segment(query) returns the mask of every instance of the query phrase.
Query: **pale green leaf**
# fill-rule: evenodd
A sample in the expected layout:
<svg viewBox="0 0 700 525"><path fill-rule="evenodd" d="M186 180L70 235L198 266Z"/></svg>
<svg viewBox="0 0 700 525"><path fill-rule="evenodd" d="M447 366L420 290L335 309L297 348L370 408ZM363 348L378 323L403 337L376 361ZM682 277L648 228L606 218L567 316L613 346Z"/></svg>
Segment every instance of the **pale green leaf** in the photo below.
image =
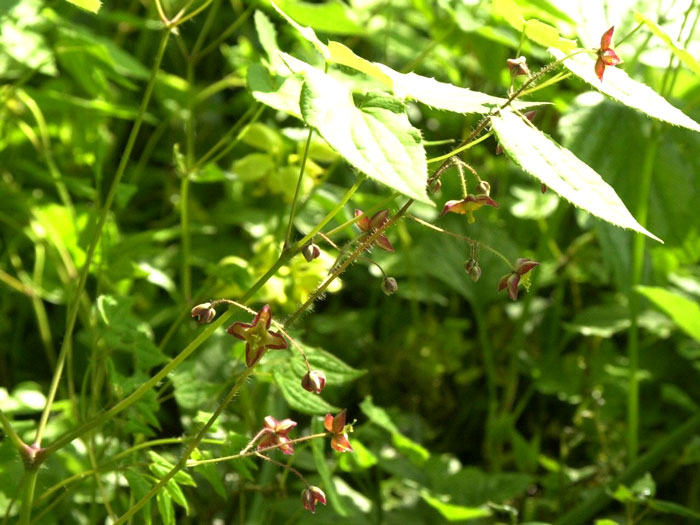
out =
<svg viewBox="0 0 700 525"><path fill-rule="evenodd" d="M271 2L272 7L293 27L297 30L302 37L311 43L324 58L328 57L328 50L326 45L318 39L313 29L302 25L298 23L291 17L281 9L273 2Z"/></svg>
<svg viewBox="0 0 700 525"><path fill-rule="evenodd" d="M508 24L518 31L522 31L525 25L525 20L519 7L513 0L493 0L492 7L493 13L505 19Z"/></svg>
<svg viewBox="0 0 700 525"><path fill-rule="evenodd" d="M156 501L157 499L157 505L162 521L163 525L175 525L175 513L171 496L169 492L161 490L157 494Z"/></svg>
<svg viewBox="0 0 700 525"><path fill-rule="evenodd" d="M627 209L612 187L605 182L601 176L567 149L560 146L543 133L524 121L521 117L510 111L501 111L500 115L492 116L492 125L504 150L523 170L537 178L553 191L577 206L602 219L622 228L628 228L663 242L638 223Z"/></svg>
<svg viewBox="0 0 700 525"><path fill-rule="evenodd" d="M368 75L380 81L393 91L396 96L402 99L411 99L438 109L467 114L476 113L485 114L507 102L505 99L438 81L434 79L413 73L400 73L383 64L369 61L357 55L351 50L342 44L332 41L328 43L329 61L351 67ZM536 102L513 101L512 106L518 109L525 109L543 104Z"/></svg>
<svg viewBox="0 0 700 525"><path fill-rule="evenodd" d="M674 55L691 70L700 76L700 62L679 43L669 35L654 21L639 12L635 12L635 21L639 23L644 23L654 35L664 41Z"/></svg>
<svg viewBox="0 0 700 525"><path fill-rule="evenodd" d="M301 119L301 115L299 107L299 101L302 85L301 80L295 76L278 77L273 77L269 71L260 64L253 64L248 68L247 83L253 97L257 100L266 105L295 117Z"/></svg>
<svg viewBox="0 0 700 525"><path fill-rule="evenodd" d="M101 0L67 0L68 2L73 4L83 9L96 13L98 12L101 6Z"/></svg>
<svg viewBox="0 0 700 525"><path fill-rule="evenodd" d="M685 333L700 343L700 304L679 294L660 287L641 286L637 286L636 290L647 298L670 317Z"/></svg>
<svg viewBox="0 0 700 525"><path fill-rule="evenodd" d="M354 10L345 3L339 0L329 0L322 3L314 3L295 0L277 0L277 6L273 5L280 12L284 11L290 18L302 25L311 27L324 33L347 35L363 35L366 31L357 15L360 10Z"/></svg>
<svg viewBox="0 0 700 525"><path fill-rule="evenodd" d="M700 125L671 104L664 98L646 85L633 79L619 67L606 67L602 81L598 79L594 71L595 61L592 57L586 54L578 54L563 61L564 66L576 75L596 89L616 100L628 106L636 109L652 117L674 125L680 126L700 132ZM549 52L559 60L565 58L565 53L555 48L549 48Z"/></svg>
<svg viewBox="0 0 700 525"><path fill-rule="evenodd" d="M448 521L464 521L487 517L492 515L491 510L485 507L470 507L443 502L438 498L432 495L425 488L420 494L424 501L434 508Z"/></svg>
<svg viewBox="0 0 700 525"><path fill-rule="evenodd" d="M300 102L302 114L306 122L318 131L321 136L353 166L370 177L411 198L432 205L425 191L427 176L427 162L420 132L409 124L404 103L384 93L367 93L356 105L351 92L345 85L326 74L313 68L307 68L304 73L305 79Z"/></svg>

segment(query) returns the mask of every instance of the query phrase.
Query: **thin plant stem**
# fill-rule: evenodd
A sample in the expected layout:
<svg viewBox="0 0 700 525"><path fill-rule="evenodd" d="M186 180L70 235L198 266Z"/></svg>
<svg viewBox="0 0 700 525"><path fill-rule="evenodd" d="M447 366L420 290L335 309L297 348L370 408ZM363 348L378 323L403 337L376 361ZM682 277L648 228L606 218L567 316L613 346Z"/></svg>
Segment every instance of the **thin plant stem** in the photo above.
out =
<svg viewBox="0 0 700 525"><path fill-rule="evenodd" d="M88 249L85 262L80 274L77 286L72 296L66 324L66 329L63 335L63 341L47 398L46 404L41 416L35 439L35 444L40 445L58 387L67 355L72 346L72 336L80 305L80 299L85 288L91 264L112 204L116 196L120 181L124 173L147 109L155 83L157 74L166 48L170 31L165 31L162 36L148 83L138 113L116 172L115 176L108 193L92 240Z"/></svg>
<svg viewBox="0 0 700 525"><path fill-rule="evenodd" d="M23 483L22 498L19 517L19 525L29 525L31 521L31 514L35 489L39 471L38 465L25 471L25 475Z"/></svg>
<svg viewBox="0 0 700 525"><path fill-rule="evenodd" d="M193 59L195 63L200 61L205 56L217 48L243 24L253 12L256 8L257 2L251 2L243 13L225 30L212 42L199 52L193 54Z"/></svg>
<svg viewBox="0 0 700 525"><path fill-rule="evenodd" d="M124 514L114 522L114 525L118 525L124 522L132 516L151 499L181 470L186 467L187 460L211 427L238 392L248 378L253 373L254 368L248 368L241 374L236 382L229 392L211 416L188 445L178 461L165 476L164 476L138 501Z"/></svg>
<svg viewBox="0 0 700 525"><path fill-rule="evenodd" d="M14 429L9 419L0 408L0 422L4 431L6 436L11 440L14 445L18 450L23 448L25 445L21 438L19 436Z"/></svg>
<svg viewBox="0 0 700 525"><path fill-rule="evenodd" d="M222 457L199 460L188 460L186 466L187 468L208 464L219 463L256 455L256 451L251 451L248 446L244 450L237 454ZM287 442L273 445L264 449L266 451L276 449L288 444L296 444L306 442L315 439L327 437L327 433L319 433L291 440ZM250 441L255 442L256 438Z"/></svg>
<svg viewBox="0 0 700 525"><path fill-rule="evenodd" d="M441 228L429 222L423 220L411 214L407 214L407 217L411 219L425 227L468 243L477 245L484 248L500 258L507 266L511 270L515 270L512 264L502 253L488 245L470 238L470 237L455 233Z"/></svg>
<svg viewBox="0 0 700 525"><path fill-rule="evenodd" d="M638 451L639 417L639 380L638 376L639 362L639 333L638 318L640 306L640 298L633 288L642 281L645 242L646 236L640 234L633 237L631 287L629 294L630 319L631 323L628 334L628 375L627 424L627 444L629 461L635 461ZM655 134L648 142L642 166L637 190L638 202L635 216L640 225L646 226L649 208L649 196L655 158L659 143L658 138Z"/></svg>
<svg viewBox="0 0 700 525"><path fill-rule="evenodd" d="M299 196L300 190L302 186L304 173L313 134L313 129L309 127L307 139L305 145L298 178L293 199L292 201L288 224L286 231L283 249L286 249L290 243L293 224L297 203Z"/></svg>
<svg viewBox="0 0 700 525"><path fill-rule="evenodd" d="M485 140L492 136L494 134L492 131L472 141L465 144L460 145L459 147L448 153L437 157L432 158L427 160L427 163L430 164L448 160L456 155L465 151Z"/></svg>

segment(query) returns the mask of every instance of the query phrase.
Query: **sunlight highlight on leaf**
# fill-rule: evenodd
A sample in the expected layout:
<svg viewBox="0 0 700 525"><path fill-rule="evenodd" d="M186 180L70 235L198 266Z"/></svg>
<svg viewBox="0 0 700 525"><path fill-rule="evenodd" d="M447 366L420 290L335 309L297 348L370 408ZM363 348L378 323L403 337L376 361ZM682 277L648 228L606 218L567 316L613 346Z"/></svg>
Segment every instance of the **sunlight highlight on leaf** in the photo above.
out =
<svg viewBox="0 0 700 525"><path fill-rule="evenodd" d="M601 176L567 149L562 147L514 113L507 110L492 118L492 125L504 150L521 168L545 184L549 188L575 205L602 219L620 227L634 230L660 242L661 240L641 226L627 209L612 187L605 182Z"/></svg>

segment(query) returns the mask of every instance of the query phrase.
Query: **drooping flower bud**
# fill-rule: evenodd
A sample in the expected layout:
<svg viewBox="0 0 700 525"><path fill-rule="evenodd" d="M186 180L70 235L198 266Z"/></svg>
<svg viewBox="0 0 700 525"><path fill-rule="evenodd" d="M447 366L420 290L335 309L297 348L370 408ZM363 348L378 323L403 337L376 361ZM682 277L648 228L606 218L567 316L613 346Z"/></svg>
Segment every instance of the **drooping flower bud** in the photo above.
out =
<svg viewBox="0 0 700 525"><path fill-rule="evenodd" d="M525 56L521 56L515 59L507 59L507 65L511 75L511 77L515 77L524 75L530 77L531 75L530 71L527 65L526 58Z"/></svg>
<svg viewBox="0 0 700 525"><path fill-rule="evenodd" d="M383 292L387 295L391 295L397 292L398 288L397 281L392 277L386 277L382 282L381 288Z"/></svg>
<svg viewBox="0 0 700 525"><path fill-rule="evenodd" d="M311 370L303 376L301 384L304 389L310 392L313 392L319 395L325 387L326 383L326 377L323 371L317 370Z"/></svg>
<svg viewBox="0 0 700 525"><path fill-rule="evenodd" d="M477 193L483 195L489 196L490 194L490 185L487 181L483 180L481 180L478 185L477 188Z"/></svg>
<svg viewBox="0 0 700 525"><path fill-rule="evenodd" d="M439 178L435 178L435 179L430 180L428 184L428 192L432 194L439 192L441 190L442 184L441 180Z"/></svg>
<svg viewBox="0 0 700 525"><path fill-rule="evenodd" d="M206 324L212 321L216 315L216 311L209 302L205 302L194 307L191 311L191 316L196 319L198 323L202 324Z"/></svg>
<svg viewBox="0 0 700 525"><path fill-rule="evenodd" d="M316 501L326 506L326 497L323 491L319 488L315 486L310 485L303 491L302 496L302 500L304 509L310 511L311 513L315 513L315 507Z"/></svg>
<svg viewBox="0 0 700 525"><path fill-rule="evenodd" d="M310 242L302 248L302 254L307 262L311 262L312 261L320 256L320 248L315 244Z"/></svg>
<svg viewBox="0 0 700 525"><path fill-rule="evenodd" d="M480 279L482 271L479 265L477 259L471 258L466 261L464 266L465 270L468 274L473 282L477 282Z"/></svg>

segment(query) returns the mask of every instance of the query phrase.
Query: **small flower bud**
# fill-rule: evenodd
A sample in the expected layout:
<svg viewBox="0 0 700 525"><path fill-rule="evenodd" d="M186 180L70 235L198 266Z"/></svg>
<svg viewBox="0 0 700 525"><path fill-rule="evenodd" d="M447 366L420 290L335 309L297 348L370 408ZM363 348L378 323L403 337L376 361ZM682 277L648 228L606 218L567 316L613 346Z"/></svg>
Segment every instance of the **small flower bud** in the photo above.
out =
<svg viewBox="0 0 700 525"><path fill-rule="evenodd" d="M428 186L428 192L432 194L439 192L441 190L442 184L441 180L438 178L429 181Z"/></svg>
<svg viewBox="0 0 700 525"><path fill-rule="evenodd" d="M488 196L490 195L490 185L487 181L481 180L478 185L477 188L477 194L480 194Z"/></svg>
<svg viewBox="0 0 700 525"><path fill-rule="evenodd" d="M316 370L311 370L303 376L301 384L304 389L310 392L313 392L319 395L325 387L326 383L326 377L323 371Z"/></svg>
<svg viewBox="0 0 700 525"><path fill-rule="evenodd" d="M469 275L473 282L477 282L480 279L482 271L478 263L474 258L471 258L466 261L464 266L465 270Z"/></svg>
<svg viewBox="0 0 700 525"><path fill-rule="evenodd" d="M507 59L507 66L510 72L511 77L515 77L524 75L530 77L531 74L527 65L525 56L521 56L516 59Z"/></svg>
<svg viewBox="0 0 700 525"><path fill-rule="evenodd" d="M198 323L202 324L206 324L212 321L216 315L216 311L209 302L208 302L197 305L191 311L191 316L196 319Z"/></svg>
<svg viewBox="0 0 700 525"><path fill-rule="evenodd" d="M319 488L315 486L310 485L302 492L302 500L304 509L310 511L311 513L315 513L315 507L316 501L326 506L326 497L323 491Z"/></svg>
<svg viewBox="0 0 700 525"><path fill-rule="evenodd" d="M311 262L312 261L320 256L320 248L316 244L312 243L307 243L302 249L302 254L307 262Z"/></svg>
<svg viewBox="0 0 700 525"><path fill-rule="evenodd" d="M541 193L543 194L547 192L547 185L543 183L541 183Z"/></svg>
<svg viewBox="0 0 700 525"><path fill-rule="evenodd" d="M388 277L383 280L381 287L382 291L387 295L391 295L397 292L398 288L397 281L392 277Z"/></svg>

